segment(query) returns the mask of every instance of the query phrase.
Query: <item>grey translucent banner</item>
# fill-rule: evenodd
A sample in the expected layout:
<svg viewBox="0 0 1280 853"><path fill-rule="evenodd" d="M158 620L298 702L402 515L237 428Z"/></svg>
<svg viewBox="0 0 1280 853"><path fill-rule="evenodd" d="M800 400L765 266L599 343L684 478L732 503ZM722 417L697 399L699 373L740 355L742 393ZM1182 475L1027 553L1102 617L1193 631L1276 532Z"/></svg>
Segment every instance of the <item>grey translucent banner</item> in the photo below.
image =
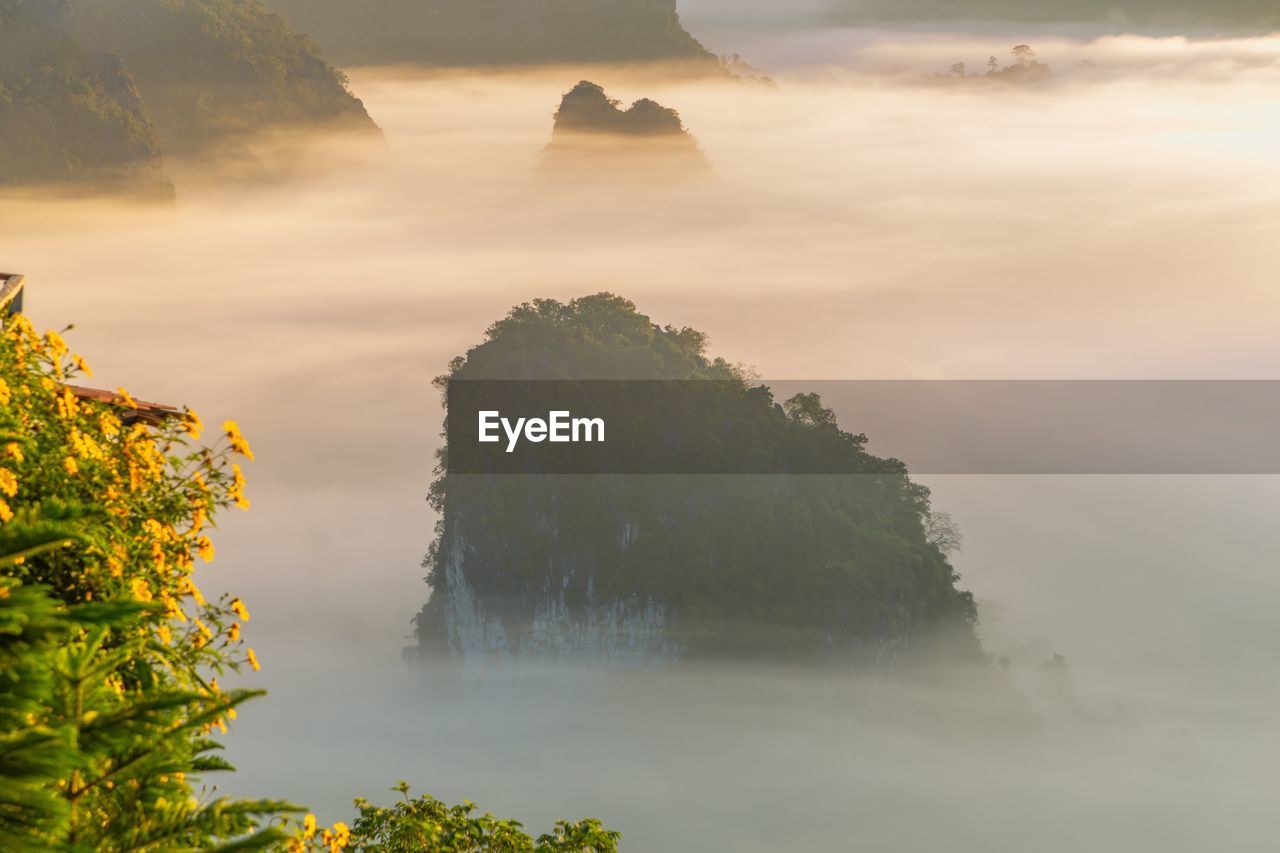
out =
<svg viewBox="0 0 1280 853"><path fill-rule="evenodd" d="M1280 474L1280 380L1077 380L854 381L754 380L750 382L633 380L629 381L468 380L450 383L447 468L451 473L644 474L883 473L894 469L868 461L867 454L901 461L915 474ZM842 432L866 436L865 453L849 452L850 437L837 434L822 411L829 408ZM817 394L796 404L787 402L803 394Z"/></svg>

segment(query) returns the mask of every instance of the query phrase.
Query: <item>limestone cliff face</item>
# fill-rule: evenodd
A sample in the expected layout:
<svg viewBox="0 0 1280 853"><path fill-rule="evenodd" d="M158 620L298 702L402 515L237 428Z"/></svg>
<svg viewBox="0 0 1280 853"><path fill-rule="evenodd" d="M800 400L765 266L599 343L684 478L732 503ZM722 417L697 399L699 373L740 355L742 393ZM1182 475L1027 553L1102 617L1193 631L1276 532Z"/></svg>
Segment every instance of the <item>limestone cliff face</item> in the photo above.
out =
<svg viewBox="0 0 1280 853"><path fill-rule="evenodd" d="M478 592L467 575L468 564L475 570L481 557L469 549L465 537L454 535L442 556L444 570L436 593L441 597L434 615L445 647L455 656L470 660L502 661L525 658L629 667L650 667L675 662L681 656L681 645L667 634L667 608L659 602L634 595L608 599L596 596L593 566L576 567L550 560L537 588L519 593L492 588L485 594ZM576 589L585 583L585 590L580 597Z"/></svg>

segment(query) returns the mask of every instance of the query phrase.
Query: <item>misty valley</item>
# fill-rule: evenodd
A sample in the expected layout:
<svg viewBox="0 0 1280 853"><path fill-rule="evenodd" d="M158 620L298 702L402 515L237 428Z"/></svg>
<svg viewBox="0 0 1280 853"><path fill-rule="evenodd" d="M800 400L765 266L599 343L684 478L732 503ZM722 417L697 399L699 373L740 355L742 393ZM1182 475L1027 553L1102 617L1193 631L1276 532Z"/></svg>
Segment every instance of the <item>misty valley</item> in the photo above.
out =
<svg viewBox="0 0 1280 853"><path fill-rule="evenodd" d="M1078 411L1052 432L1066 453L1105 461L1081 473L938 473L909 451L1000 453L973 425L886 419L829 390L839 380L930 382L953 403L967 380L1198 380L1210 441L1246 471L1250 446L1211 383L1274 379L1280 213L1280 19L1267 3L1157 0L1077 4L815 0L786 5L710 0L316 0L0 0L0 632L0 849L13 850L919 851L1270 851L1280 687L1275 475L1180 472L1170 432L1138 449L1172 469L1106 464L1104 420ZM557 382L591 386L585 397L547 399Z"/></svg>

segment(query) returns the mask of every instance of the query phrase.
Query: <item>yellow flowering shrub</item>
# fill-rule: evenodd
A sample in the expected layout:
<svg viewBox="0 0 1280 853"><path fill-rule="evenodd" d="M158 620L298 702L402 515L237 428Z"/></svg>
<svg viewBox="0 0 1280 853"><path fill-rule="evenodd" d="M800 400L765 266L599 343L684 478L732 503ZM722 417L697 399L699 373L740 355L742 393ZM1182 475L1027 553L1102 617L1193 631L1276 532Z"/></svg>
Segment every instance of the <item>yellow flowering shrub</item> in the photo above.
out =
<svg viewBox="0 0 1280 853"><path fill-rule="evenodd" d="M244 476L237 460L252 458L252 450L234 422L223 423L223 438L212 447L196 445L204 425L192 410L176 412L171 417L138 419L139 402L121 388L106 403L79 398L69 386L91 372L82 358L71 352L59 332L37 333L24 315L5 318L0 339L0 406L5 414L0 436L0 524L7 523L19 512L54 501L101 509L94 535L81 545L29 558L5 572L23 583L44 585L66 604L129 599L161 605L149 622L151 656L130 670L137 678L155 678L159 672L177 688L214 691L217 675L246 666L258 669L257 657L240 636L249 611L239 597L208 601L199 588L196 566L215 557L209 527L217 511L233 505L248 509Z"/></svg>
<svg viewBox="0 0 1280 853"><path fill-rule="evenodd" d="M0 324L0 803L0 850L270 850L336 853L343 850L425 851L464 850L493 853L614 853L618 836L592 820L558 823L554 832L534 840L516 822L475 815L471 804L450 807L429 797L410 799L403 783L404 802L385 809L357 800L358 819L350 826L340 821L325 828L284 800L231 800L198 783L199 774L232 768L214 755L210 732L225 733L238 705L261 691L225 690L217 681L226 671L261 665L241 636L251 611L239 596L208 600L198 586L196 566L215 557L209 529L218 510L249 506L239 459L253 459L252 449L233 421L223 423L221 439L212 447L198 445L203 423L190 409L161 417L120 388L112 395L78 395L71 384L90 370L57 333L38 334L23 315Z"/></svg>

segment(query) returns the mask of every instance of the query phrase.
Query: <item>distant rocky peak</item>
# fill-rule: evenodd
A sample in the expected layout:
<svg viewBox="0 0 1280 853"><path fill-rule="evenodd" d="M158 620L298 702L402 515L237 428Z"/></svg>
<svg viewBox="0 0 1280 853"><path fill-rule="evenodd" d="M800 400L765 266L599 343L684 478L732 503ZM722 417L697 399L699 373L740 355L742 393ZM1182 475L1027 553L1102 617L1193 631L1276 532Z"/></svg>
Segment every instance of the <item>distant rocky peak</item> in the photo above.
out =
<svg viewBox="0 0 1280 853"><path fill-rule="evenodd" d="M635 101L629 109L622 109L618 100L610 98L602 87L592 82L583 80L563 96L555 118L553 133L595 133L628 136L689 136L677 111L646 98Z"/></svg>

